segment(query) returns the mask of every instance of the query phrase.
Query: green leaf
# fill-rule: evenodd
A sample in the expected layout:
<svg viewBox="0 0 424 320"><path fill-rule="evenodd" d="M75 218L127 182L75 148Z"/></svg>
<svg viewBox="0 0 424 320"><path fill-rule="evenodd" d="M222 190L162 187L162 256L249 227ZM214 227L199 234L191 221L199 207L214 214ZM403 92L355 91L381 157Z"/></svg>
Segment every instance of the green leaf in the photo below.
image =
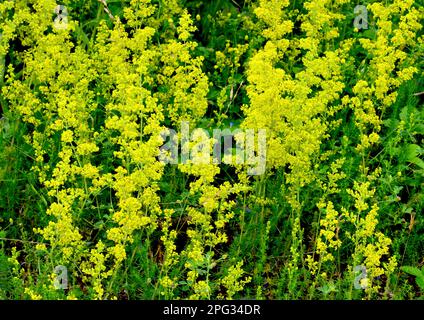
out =
<svg viewBox="0 0 424 320"><path fill-rule="evenodd" d="M388 150L389 155L393 157L397 156L400 152L400 148L393 147L389 147Z"/></svg>
<svg viewBox="0 0 424 320"><path fill-rule="evenodd" d="M97 229L102 229L104 226L104 222L105 221L101 220L99 221L94 224L94 228Z"/></svg>
<svg viewBox="0 0 424 320"><path fill-rule="evenodd" d="M417 277L422 277L424 276L422 272L418 268L410 266L403 266L402 265L401 270L409 274L413 275Z"/></svg>
<svg viewBox="0 0 424 320"><path fill-rule="evenodd" d="M415 144L410 144L403 148L404 155L404 159L405 157L406 161L411 162L419 155L420 155L422 151L421 147Z"/></svg>
<svg viewBox="0 0 424 320"><path fill-rule="evenodd" d="M421 289L422 290L424 291L424 276L420 276L422 277L417 277L416 280L416 282Z"/></svg>
<svg viewBox="0 0 424 320"><path fill-rule="evenodd" d="M424 169L424 161L421 159L417 157L416 157L411 160L409 161L412 163L416 165L422 169Z"/></svg>
<svg viewBox="0 0 424 320"><path fill-rule="evenodd" d="M396 128L398 125L399 121L395 119L385 119L387 120L383 120L383 125L390 128Z"/></svg>
<svg viewBox="0 0 424 320"><path fill-rule="evenodd" d="M78 37L78 38L84 45L88 46L90 45L90 41L86 33L84 32L82 27L78 25L77 24L75 29Z"/></svg>
<svg viewBox="0 0 424 320"><path fill-rule="evenodd" d="M366 38L374 40L376 39L376 32L373 30L369 29L367 30L362 32L361 35L364 38Z"/></svg>
<svg viewBox="0 0 424 320"><path fill-rule="evenodd" d="M417 124L414 128L416 133L419 134L424 134L424 125L422 124Z"/></svg>
<svg viewBox="0 0 424 320"><path fill-rule="evenodd" d="M399 116L400 120L405 121L403 122L408 122L408 107L403 107L401 111Z"/></svg>

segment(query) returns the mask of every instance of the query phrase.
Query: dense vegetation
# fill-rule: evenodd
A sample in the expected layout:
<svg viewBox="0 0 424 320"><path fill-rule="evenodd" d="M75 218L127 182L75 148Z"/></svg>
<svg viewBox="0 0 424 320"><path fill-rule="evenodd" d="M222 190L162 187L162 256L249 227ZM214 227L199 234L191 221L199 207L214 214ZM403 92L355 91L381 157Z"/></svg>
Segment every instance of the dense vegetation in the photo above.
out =
<svg viewBox="0 0 424 320"><path fill-rule="evenodd" d="M423 0L352 1L348 0L213 0L209 1L153 0L0 0L0 299L418 299L424 291L424 146L424 73ZM192 139L183 139L176 151L197 150L195 144L214 146L213 129L231 129L238 144L247 146L247 132L266 132L266 168L253 172L251 159L263 152L259 142L240 156L235 144L216 161L202 161L204 154L191 153L189 159L166 164L160 156L167 132L176 131L175 139L180 139L188 125Z"/></svg>

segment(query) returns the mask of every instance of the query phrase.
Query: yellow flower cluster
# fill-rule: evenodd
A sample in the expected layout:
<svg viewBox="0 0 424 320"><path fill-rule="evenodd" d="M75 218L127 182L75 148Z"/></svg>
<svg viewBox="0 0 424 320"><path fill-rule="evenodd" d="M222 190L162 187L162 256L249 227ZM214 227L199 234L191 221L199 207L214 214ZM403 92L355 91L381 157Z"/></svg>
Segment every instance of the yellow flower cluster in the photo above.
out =
<svg viewBox="0 0 424 320"><path fill-rule="evenodd" d="M167 106L171 100L173 103L171 108L165 107L164 114L171 119L173 124L177 126L183 121L188 121L193 124L198 119L202 117L206 111L208 103L205 97L209 89L208 79L202 70L203 57L199 57L193 58L192 53L197 46L197 43L189 40L191 33L196 30L187 11L183 10L177 29L176 38L180 40L168 39L164 44L159 47L159 62L162 67L158 70L157 81L157 85L167 89L161 90L154 95L163 106Z"/></svg>
<svg viewBox="0 0 424 320"><path fill-rule="evenodd" d="M343 208L345 219L354 225L356 230L354 235L347 234L352 238L355 245L353 256L354 265L360 265L363 263L367 271L368 285L365 291L370 295L373 293L377 293L380 288L380 284L372 280L384 274L388 275L393 272L396 265L396 256L389 257L389 263L383 266L382 260L389 254L389 250L392 240L377 230L379 206L374 203L370 209L368 202L373 198L376 189L370 189L370 182L358 183L355 182L354 189L349 189L348 192L355 200L355 207L358 212L349 212ZM367 212L364 217L362 212Z"/></svg>
<svg viewBox="0 0 424 320"><path fill-rule="evenodd" d="M180 170L198 178L190 184L190 195L198 195L199 208L191 207L187 207L187 216L189 229L187 231L187 235L189 239L186 249L180 255L186 258L185 268L188 270L187 275L187 281L193 289L194 293L189 297L193 299L210 298L211 290L208 283L200 279L199 269L206 269L207 275L216 263L212 261L214 254L213 249L220 244L226 243L228 240L225 230L226 225L234 216L233 209L236 205L235 201L228 201L228 197L233 194L237 194L245 190L245 186L241 183L232 185L227 181L218 187L212 185L213 181L220 170L217 164L193 164L189 163L184 165L180 165Z"/></svg>
<svg viewBox="0 0 424 320"><path fill-rule="evenodd" d="M290 249L291 255L288 264L289 290L295 290L298 265L301 259L303 232L300 223L301 204L299 200L299 189L317 179L312 165L323 141L327 136L328 127L324 119L338 110L332 106L338 100L344 87L342 69L353 42L349 40L343 41L338 48L326 48L323 43L338 36L339 32L335 25L344 15L332 13L347 1L308 1L303 4L307 12L302 18L301 30L305 33L305 37L290 39L289 35L293 29L293 22L289 20L286 9L289 5L289 1L280 1L262 0L255 12L258 17L266 26L263 33L267 40L264 46L249 60L247 72L249 84L247 91L251 103L243 109L246 117L243 125L247 128L267 128L267 168L288 168L290 172L284 176L290 191L287 200L293 208L291 223L292 227L291 237L292 241ZM299 49L307 50L300 62L292 58L300 53ZM332 230L323 230L321 235L333 240L333 236L328 233ZM327 257L323 245L326 242L320 241L320 254ZM303 65L301 69L294 72L294 63ZM339 247L339 242L334 240L333 247ZM281 61L290 61L286 64L281 64ZM329 228L334 228L332 223Z"/></svg>
<svg viewBox="0 0 424 320"><path fill-rule="evenodd" d="M321 262L332 261L334 260L334 256L327 251L331 249L336 250L341 247L341 242L338 237L339 225L339 216L338 211L334 210L334 206L332 202L328 202L325 211L325 217L322 217L320 221L321 228L320 230L319 237L317 240L317 253L321 255Z"/></svg>
<svg viewBox="0 0 424 320"><path fill-rule="evenodd" d="M253 56L249 63L247 73L249 82L248 93L250 100L250 105L245 107L246 118L243 125L247 128L267 128L267 159L269 168L276 168L288 166L291 172L287 177L287 182L297 188L305 185L312 181L314 177L311 168L311 162L314 154L319 150L321 141L325 137L326 125L320 120L320 115L325 115L331 103L335 101L344 87L341 74L341 66L345 60L345 56L351 44L348 40L342 44L340 49L321 51L318 38L313 34L306 33L306 37L299 40L290 40L282 37L290 33L293 27L291 22L285 20L284 7L288 5L288 1L261 1L260 6L255 12L260 13L258 17L269 23L274 20L274 14L279 12L280 26L284 26L283 30L266 29L264 35L270 38L262 49ZM302 61L304 66L303 70L293 75L290 66L282 66L278 62L285 58L290 46L296 47L300 46L308 51ZM326 16L329 11L325 6L314 7L311 3L322 3L314 1L305 3L309 16ZM321 32L322 24L329 25L324 21L314 19L306 20L302 25L307 30L311 29ZM339 19L339 15L333 16L329 15L328 19L332 20ZM312 97L312 87L319 88Z"/></svg>
<svg viewBox="0 0 424 320"><path fill-rule="evenodd" d="M251 277L245 277L243 280L242 278L245 272L241 268L243 264L242 262L239 262L235 265L230 267L226 276L221 280L221 284L225 287L227 291L225 297L227 299L232 299L235 294L243 289L244 285L251 281ZM224 298L224 294L218 297L220 298Z"/></svg>
<svg viewBox="0 0 424 320"><path fill-rule="evenodd" d="M142 230L147 236L155 230L161 213L158 182L162 176L164 165L157 160L159 148L163 142L160 137L165 116L178 123L180 118L193 121L203 116L207 107L208 80L202 70L202 57L193 58L192 54L197 44L189 40L195 28L187 11L181 8L179 1L169 1L160 8L149 0L133 0L124 8L125 26L117 16L111 29L103 20L97 28L95 42L89 54L71 41L71 33L80 26L69 17L67 27L46 33L52 26L52 18L56 4L53 0L29 1L36 13L30 13L27 1L20 1L0 3L0 14L16 8L13 20L1 24L3 35L0 45L0 57L6 52L9 40L14 38L17 28L25 35L23 45L32 47L21 57L25 64L24 81L14 80L14 69L8 70L4 92L13 109L36 128L27 139L35 149L36 161L33 170L38 173L40 183L48 190L47 211L50 220L45 228L35 228L51 245L48 250L60 255L63 264L77 266L75 274L94 289L94 297L100 300L111 295L103 285L114 276L126 258L128 247L134 240L134 232ZM92 213L90 204L113 192L114 198L108 210L107 223L102 222L99 240L93 243L91 231L87 231L86 215ZM164 236L171 266L176 231L163 228ZM109 166L99 166L95 159L112 149ZM167 33L158 35L157 31L164 23L172 26ZM225 242L226 236L219 232L213 242ZM154 36L165 38L163 43L153 43ZM224 214L219 221L227 221L232 214ZM60 145L54 143L59 136ZM218 222L221 230L224 223ZM155 15L159 9L162 15Z"/></svg>
<svg viewBox="0 0 424 320"><path fill-rule="evenodd" d="M418 70L414 65L415 58L405 52L406 46L413 44L416 38L417 31L421 29L419 11L413 7L413 1L396 0L387 5L377 2L368 6L376 21L376 40L361 38L359 42L371 58L370 62L363 61L357 72L357 81L353 88L354 97L343 96L343 105L350 105L355 114L355 122L360 131L360 142L357 146L358 152L363 152L380 141L378 133L381 129L381 114L396 101L398 88L406 81L410 80ZM400 19L398 26L394 26L392 20Z"/></svg>
<svg viewBox="0 0 424 320"><path fill-rule="evenodd" d="M223 250L233 250L231 240L246 238L246 217L261 224L256 264L245 268L251 273L257 298L273 295L273 291L266 292L259 279L271 268L266 255L276 232L290 239L285 246L288 256L278 258L282 266L277 285L297 294L303 276L311 285L310 293L313 298L315 287L332 277L344 275L339 255L348 256L347 278L353 278L356 266L365 266L367 273L365 293L371 298L381 292L381 286L397 267L397 257L391 253L392 241L381 229L378 181L383 171L372 163L371 154L382 140L380 134L385 115L396 100L399 88L419 71L410 47L424 43L416 34L421 29L422 11L410 0L373 1L368 7L373 20L369 34L356 32L353 38L344 38L348 10L357 3L349 0L306 0L300 5L288 0L261 0L248 3L253 17L218 12L218 24L224 25L235 19L250 33L222 42L219 49L200 47L195 33L203 21L200 16L193 20L183 1L130 0L122 3L122 11L107 20L98 18L89 26L73 20L71 11L65 27L56 28L53 20L58 3L54 0L11 0L0 2L0 86L5 105L27 125L26 142L31 145L34 155L31 171L38 177L40 224L32 230L41 242L36 245L37 254L44 253L46 263L66 265L74 279L63 298L74 299L87 288L91 299L117 298L117 280L125 268L139 258L141 266L154 265L146 274L155 298L233 299L252 281L243 268L244 258L228 259ZM241 163L240 155L227 154L223 164L210 163L210 154L197 147L204 143L214 146L216 142L200 130L193 132L190 140L182 143L181 150L193 150L190 160L169 169L159 158L164 128L179 130L186 122L192 127L202 127L205 122L223 125L225 120L238 113L240 97L248 101L241 107L244 118L235 139L242 145L248 144L241 130L266 130L266 170L263 176L251 178L247 163ZM52 285L39 285L21 290L31 299L49 298ZM16 53L6 71L6 57L15 38L25 50ZM11 250L14 279L21 277L25 271L19 266L16 250ZM271 190L270 178L277 177L282 181L280 190ZM261 154L261 146L254 144L243 156ZM281 217L287 218L285 234L275 227ZM311 236L304 236L305 223L312 224ZM95 2L100 16L106 3ZM211 75L203 69L214 59ZM338 136L348 126L354 134ZM231 180L221 181L228 172L235 173ZM351 161L349 152L357 152L358 158ZM92 10L89 2L79 10ZM65 5L76 6L72 0L65 0ZM179 193L179 177L185 193ZM174 189L169 196L164 185ZM303 274L298 270L306 265L307 269ZM397 131L407 124L400 122ZM55 281L52 273L47 282ZM91 39L84 33L91 31ZM358 51L364 54L352 57Z"/></svg>

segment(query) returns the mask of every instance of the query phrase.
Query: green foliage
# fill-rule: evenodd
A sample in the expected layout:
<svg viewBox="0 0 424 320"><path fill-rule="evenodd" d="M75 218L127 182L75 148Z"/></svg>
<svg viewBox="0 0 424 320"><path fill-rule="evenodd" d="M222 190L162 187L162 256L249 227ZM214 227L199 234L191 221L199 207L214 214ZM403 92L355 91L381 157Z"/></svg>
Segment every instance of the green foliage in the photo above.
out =
<svg viewBox="0 0 424 320"><path fill-rule="evenodd" d="M414 276L415 276L415 281L423 293L424 291L424 266L420 269L410 266L403 266L401 267L402 271L403 271Z"/></svg>
<svg viewBox="0 0 424 320"><path fill-rule="evenodd" d="M265 8L273 1L215 0L211 1L171 0L134 1L108 0L106 9L100 0L64 0L71 21L75 23L71 31L61 33L51 25L55 15L43 7L55 7L54 0L17 0L18 7L0 7L0 58L0 299L75 299L114 298L121 299L208 298L289 299L421 299L424 292L424 94L424 50L422 30L403 34L414 43L395 47L392 34L386 38L376 13L370 13L369 30L355 30L352 26L354 1L324 1L325 5L313 7L317 1L278 1L282 7ZM275 157L263 176L245 177L244 168L225 164L210 167L156 166L151 135L163 127L178 129L179 121L187 119L210 134L214 128L266 128L274 140L268 149ZM409 79L389 86L380 99L375 92L388 72L390 81L399 78L410 62L417 70ZM69 288L53 288L54 267L64 264L68 267ZM355 288L355 266L367 265L367 290ZM91 177L60 171L68 166L80 171L89 164L96 168L97 190ZM100 148L79 156L78 146L87 140ZM57 240L73 231L82 237L66 246ZM58 129L53 124L76 115L77 123ZM401 13L397 10L390 23L394 30L400 29ZM70 202L65 213L52 214L52 207ZM358 149L372 133L378 133L378 141ZM364 39L383 46L380 53L365 46ZM274 13L281 9L281 24L272 26ZM63 109L75 107L65 118L58 112L63 101ZM412 6L423 14L423 0L415 0ZM354 87L363 80L371 94ZM73 141L64 142L65 130L73 133ZM66 213L73 219L55 228ZM65 182L55 187L46 187L46 180L53 184L61 179ZM388 6L397 1L367 1ZM39 233L51 226L55 236ZM396 51L397 58L387 63L387 56ZM382 102L393 93L397 95L391 103ZM64 160L63 151L71 152L69 163ZM149 218L145 225L134 227L142 218ZM332 38L326 38L334 28L338 33ZM331 17L327 13L339 13L343 18ZM139 14L132 21L129 13ZM304 107L313 100L313 108Z"/></svg>

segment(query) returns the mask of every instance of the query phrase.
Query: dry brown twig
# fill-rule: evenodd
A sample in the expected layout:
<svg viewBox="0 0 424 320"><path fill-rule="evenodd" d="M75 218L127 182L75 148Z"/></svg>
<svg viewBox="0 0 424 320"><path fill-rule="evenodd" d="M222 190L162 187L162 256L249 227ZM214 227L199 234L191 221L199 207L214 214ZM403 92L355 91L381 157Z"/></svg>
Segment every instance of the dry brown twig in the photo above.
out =
<svg viewBox="0 0 424 320"><path fill-rule="evenodd" d="M104 11L107 13L110 18L110 19L114 21L115 19L108 7L106 0L98 0L104 7Z"/></svg>

